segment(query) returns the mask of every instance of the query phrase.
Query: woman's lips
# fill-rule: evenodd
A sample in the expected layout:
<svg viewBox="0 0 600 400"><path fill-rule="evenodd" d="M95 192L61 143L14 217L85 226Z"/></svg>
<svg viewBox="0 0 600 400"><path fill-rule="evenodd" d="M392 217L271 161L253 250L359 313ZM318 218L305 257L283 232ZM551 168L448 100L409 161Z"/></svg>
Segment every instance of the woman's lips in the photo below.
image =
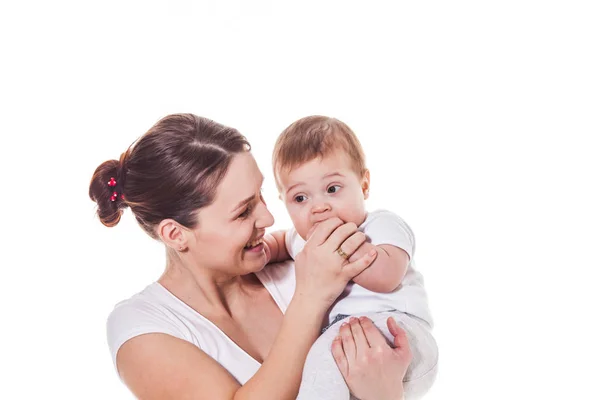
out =
<svg viewBox="0 0 600 400"><path fill-rule="evenodd" d="M256 253L257 253L262 251L265 245L264 246L264 242L262 242L257 245L253 247L243 249L247 252Z"/></svg>

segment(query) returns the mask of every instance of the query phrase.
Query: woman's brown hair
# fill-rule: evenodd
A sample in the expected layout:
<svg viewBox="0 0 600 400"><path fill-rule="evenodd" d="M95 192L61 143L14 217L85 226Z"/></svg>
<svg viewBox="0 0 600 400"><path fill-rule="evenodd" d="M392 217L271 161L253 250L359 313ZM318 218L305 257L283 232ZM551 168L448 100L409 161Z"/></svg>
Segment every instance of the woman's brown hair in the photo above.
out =
<svg viewBox="0 0 600 400"><path fill-rule="evenodd" d="M100 221L105 225L111 227L118 223L125 208L129 206L140 226L153 238L158 238L154 228L163 220L169 218L173 219L182 225L192 229L197 225L196 211L212 203L218 185L224 176L234 155L251 149L247 139L236 130L208 119L191 114L173 114L165 117L158 122L122 154L119 160L108 160L99 165L93 175L89 189L89 197L97 203L97 211Z"/></svg>

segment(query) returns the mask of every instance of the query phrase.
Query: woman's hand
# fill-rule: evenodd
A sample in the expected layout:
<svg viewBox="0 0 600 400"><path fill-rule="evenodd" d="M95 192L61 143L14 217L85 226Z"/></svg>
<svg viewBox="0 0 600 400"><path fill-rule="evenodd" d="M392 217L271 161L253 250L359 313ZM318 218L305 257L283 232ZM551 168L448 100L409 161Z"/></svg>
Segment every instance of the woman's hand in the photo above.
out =
<svg viewBox="0 0 600 400"><path fill-rule="evenodd" d="M323 301L328 308L342 292L348 281L366 269L376 258L377 252L371 251L355 261L350 262L337 252L338 248L342 247L344 253L351 256L366 239L364 233L358 231L355 223L344 223L338 218L331 218L320 223L309 238L304 248L296 257L296 294L310 299Z"/></svg>
<svg viewBox="0 0 600 400"><path fill-rule="evenodd" d="M349 324L341 324L340 335L333 341L332 352L336 362L350 390L354 396L362 400L399 400L404 399L403 380L412 357L405 332L399 327L393 318L388 318L387 323L389 331L394 337L394 348L390 347L385 339L369 318L361 317L360 319L351 318Z"/></svg>

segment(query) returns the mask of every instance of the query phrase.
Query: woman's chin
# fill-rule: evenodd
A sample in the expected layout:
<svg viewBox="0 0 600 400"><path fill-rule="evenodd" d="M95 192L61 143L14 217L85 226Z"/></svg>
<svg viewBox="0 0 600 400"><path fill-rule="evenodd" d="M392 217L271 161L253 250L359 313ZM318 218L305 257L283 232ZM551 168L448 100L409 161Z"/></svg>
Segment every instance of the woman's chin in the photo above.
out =
<svg viewBox="0 0 600 400"><path fill-rule="evenodd" d="M252 248L243 250L244 263L252 270L249 272L254 272L262 270L267 263L270 258L269 255L269 249L264 243L260 243L260 244Z"/></svg>

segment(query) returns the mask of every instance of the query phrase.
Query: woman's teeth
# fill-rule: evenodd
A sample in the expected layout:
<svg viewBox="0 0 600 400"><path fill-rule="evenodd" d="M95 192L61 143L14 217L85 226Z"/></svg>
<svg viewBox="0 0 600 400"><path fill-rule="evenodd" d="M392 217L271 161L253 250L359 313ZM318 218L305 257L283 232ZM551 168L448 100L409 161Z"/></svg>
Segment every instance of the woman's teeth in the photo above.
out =
<svg viewBox="0 0 600 400"><path fill-rule="evenodd" d="M263 238L261 238L249 243L245 246L246 249L254 247L262 243L263 242Z"/></svg>

